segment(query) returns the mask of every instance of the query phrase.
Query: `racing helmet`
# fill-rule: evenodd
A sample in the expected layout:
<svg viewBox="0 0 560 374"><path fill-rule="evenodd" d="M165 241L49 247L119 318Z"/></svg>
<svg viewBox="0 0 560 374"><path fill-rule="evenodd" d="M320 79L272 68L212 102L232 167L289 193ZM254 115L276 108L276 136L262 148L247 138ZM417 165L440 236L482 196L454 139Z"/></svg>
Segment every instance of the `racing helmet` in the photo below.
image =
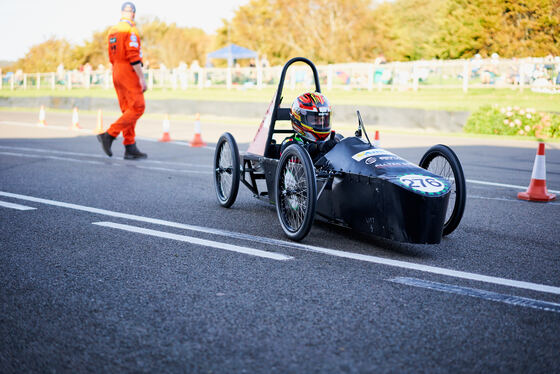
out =
<svg viewBox="0 0 560 374"><path fill-rule="evenodd" d="M293 130L305 138L313 142L325 140L329 135L331 131L331 107L326 97L320 93L315 92L313 93L305 93L297 97L293 103L290 112L290 117Z"/></svg>
<svg viewBox="0 0 560 374"><path fill-rule="evenodd" d="M129 11L133 13L136 13L136 9L134 4L132 2L126 1L128 2L124 2L121 7L121 11Z"/></svg>

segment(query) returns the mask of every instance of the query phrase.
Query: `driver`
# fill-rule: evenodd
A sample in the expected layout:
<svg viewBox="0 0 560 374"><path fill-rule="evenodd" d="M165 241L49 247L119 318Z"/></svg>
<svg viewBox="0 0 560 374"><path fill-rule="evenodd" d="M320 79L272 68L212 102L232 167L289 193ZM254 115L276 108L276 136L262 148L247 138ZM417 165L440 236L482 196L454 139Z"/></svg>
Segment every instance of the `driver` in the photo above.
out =
<svg viewBox="0 0 560 374"><path fill-rule="evenodd" d="M320 93L315 92L313 93L305 93L297 97L293 103L290 112L290 117L293 129L295 134L285 139L282 143L280 150L280 155L290 145L295 142L305 148L314 162L333 148L337 143L341 136L331 130L331 107L326 97Z"/></svg>

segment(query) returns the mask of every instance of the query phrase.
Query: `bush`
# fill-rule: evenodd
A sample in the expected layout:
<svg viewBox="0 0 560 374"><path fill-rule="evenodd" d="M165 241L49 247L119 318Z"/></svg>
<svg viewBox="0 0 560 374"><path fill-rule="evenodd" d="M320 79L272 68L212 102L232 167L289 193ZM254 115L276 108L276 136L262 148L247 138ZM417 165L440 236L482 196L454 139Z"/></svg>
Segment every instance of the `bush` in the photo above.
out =
<svg viewBox="0 0 560 374"><path fill-rule="evenodd" d="M476 111L472 113L464 127L465 132L472 133L502 135L512 135L533 137L540 138L560 138L560 115L550 113L538 112L531 108L507 107L491 106L487 105L480 108Z"/></svg>

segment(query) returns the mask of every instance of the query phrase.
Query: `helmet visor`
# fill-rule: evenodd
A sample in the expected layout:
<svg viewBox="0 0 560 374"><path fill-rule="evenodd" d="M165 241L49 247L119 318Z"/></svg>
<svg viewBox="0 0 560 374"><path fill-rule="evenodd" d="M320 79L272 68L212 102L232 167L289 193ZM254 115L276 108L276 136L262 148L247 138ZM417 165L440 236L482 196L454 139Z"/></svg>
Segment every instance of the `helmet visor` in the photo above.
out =
<svg viewBox="0 0 560 374"><path fill-rule="evenodd" d="M330 112L308 112L305 116L306 124L311 127L315 130L322 131L330 131Z"/></svg>

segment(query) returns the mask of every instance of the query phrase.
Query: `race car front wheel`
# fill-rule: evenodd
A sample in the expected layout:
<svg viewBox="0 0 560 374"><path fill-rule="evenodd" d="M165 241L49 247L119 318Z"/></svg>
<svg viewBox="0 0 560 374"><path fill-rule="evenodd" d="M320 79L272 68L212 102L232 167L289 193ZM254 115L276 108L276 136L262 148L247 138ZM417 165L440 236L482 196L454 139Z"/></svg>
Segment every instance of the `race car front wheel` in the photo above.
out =
<svg viewBox="0 0 560 374"><path fill-rule="evenodd" d="M286 148L283 152L277 167L275 181L275 197L277 214L284 232L291 239L297 241L302 240L309 232L315 216L316 200L317 194L316 185L315 170L309 155L306 150L299 145L293 144Z"/></svg>
<svg viewBox="0 0 560 374"><path fill-rule="evenodd" d="M240 164L238 148L235 140L230 133L225 133L220 137L216 146L214 158L214 182L217 199L220 204L228 209L235 201L238 193L240 178Z"/></svg>
<svg viewBox="0 0 560 374"><path fill-rule="evenodd" d="M449 147L440 144L432 147L425 153L420 162L419 166L435 174L445 178L451 183L451 189L450 194L443 231L444 236L449 234L455 230L461 221L464 212L466 201L466 185L463 170L459 160L455 153Z"/></svg>

